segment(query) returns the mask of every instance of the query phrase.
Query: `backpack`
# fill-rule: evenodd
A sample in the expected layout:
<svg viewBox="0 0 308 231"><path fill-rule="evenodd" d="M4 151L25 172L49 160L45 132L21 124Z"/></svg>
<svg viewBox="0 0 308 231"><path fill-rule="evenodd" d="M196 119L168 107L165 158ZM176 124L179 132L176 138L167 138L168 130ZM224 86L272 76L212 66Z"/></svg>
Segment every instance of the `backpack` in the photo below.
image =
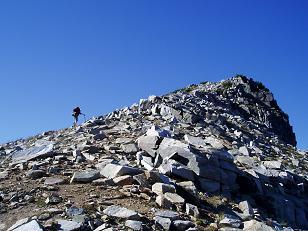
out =
<svg viewBox="0 0 308 231"><path fill-rule="evenodd" d="M73 115L75 116L79 116L81 112L80 108L78 107L76 107L73 111Z"/></svg>

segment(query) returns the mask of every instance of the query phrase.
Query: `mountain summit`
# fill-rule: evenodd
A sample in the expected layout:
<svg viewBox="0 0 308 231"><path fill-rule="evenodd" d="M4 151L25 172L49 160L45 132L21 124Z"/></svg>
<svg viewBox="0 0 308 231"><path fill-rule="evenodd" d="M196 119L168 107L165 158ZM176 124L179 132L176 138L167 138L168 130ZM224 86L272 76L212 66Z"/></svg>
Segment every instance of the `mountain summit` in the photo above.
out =
<svg viewBox="0 0 308 231"><path fill-rule="evenodd" d="M131 106L92 119L77 127L47 132L30 138L4 144L0 148L0 230L182 230L281 230L308 229L308 210L307 153L296 149L296 138L287 116L279 107L272 94L263 84L239 75L233 78L216 83L206 82L190 86L162 96L151 96Z"/></svg>

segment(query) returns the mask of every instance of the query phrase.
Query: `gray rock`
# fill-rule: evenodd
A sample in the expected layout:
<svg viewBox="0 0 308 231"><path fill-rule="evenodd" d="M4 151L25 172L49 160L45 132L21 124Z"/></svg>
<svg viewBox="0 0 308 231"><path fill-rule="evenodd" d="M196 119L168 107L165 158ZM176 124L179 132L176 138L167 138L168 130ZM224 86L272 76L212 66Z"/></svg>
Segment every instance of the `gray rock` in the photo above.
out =
<svg viewBox="0 0 308 231"><path fill-rule="evenodd" d="M170 230L172 222L171 219L157 216L157 217L154 218L156 228L166 230Z"/></svg>
<svg viewBox="0 0 308 231"><path fill-rule="evenodd" d="M274 229L267 225L261 222L255 220L252 220L244 222L244 226L243 230L246 231L274 231Z"/></svg>
<svg viewBox="0 0 308 231"><path fill-rule="evenodd" d="M210 145L214 148L219 149L223 149L224 147L224 146L221 140L218 139L212 136L208 136L210 137L207 137L204 139L205 143L211 144Z"/></svg>
<svg viewBox="0 0 308 231"><path fill-rule="evenodd" d="M171 132L164 129L160 129L160 128L156 126L152 126L151 129L148 130L146 134L148 136L164 137L171 137Z"/></svg>
<svg viewBox="0 0 308 231"><path fill-rule="evenodd" d="M169 184L160 183L156 183L152 186L152 190L155 194L159 195L164 194L168 192L175 193L176 191L174 186Z"/></svg>
<svg viewBox="0 0 308 231"><path fill-rule="evenodd" d="M139 216L137 212L130 210L126 208L114 205L106 208L103 212L108 216L120 218L124 219L139 220L140 217Z"/></svg>
<svg viewBox="0 0 308 231"><path fill-rule="evenodd" d="M194 176L194 172L190 169L184 165L174 160L170 159L166 160L165 159L161 165L160 165L158 169L162 174L171 175L175 176L180 177L187 180L194 181L195 177Z"/></svg>
<svg viewBox="0 0 308 231"><path fill-rule="evenodd" d="M155 200L156 204L161 208L166 209L172 209L173 205L169 200L167 200L163 194L159 195L158 195Z"/></svg>
<svg viewBox="0 0 308 231"><path fill-rule="evenodd" d="M57 185L64 184L65 182L65 180L61 178L46 178L44 184L47 185Z"/></svg>
<svg viewBox="0 0 308 231"><path fill-rule="evenodd" d="M186 204L186 214L194 217L197 218L199 217L200 213L197 206L187 203Z"/></svg>
<svg viewBox="0 0 308 231"><path fill-rule="evenodd" d="M256 166L256 164L253 158L248 156L242 156L238 155L237 157L236 155L235 161L247 167L248 167L252 168Z"/></svg>
<svg viewBox="0 0 308 231"><path fill-rule="evenodd" d="M8 229L8 231L12 230L17 231L43 231L43 227L35 220L32 220L32 221L25 223L22 224L12 229L12 227Z"/></svg>
<svg viewBox="0 0 308 231"><path fill-rule="evenodd" d="M137 153L138 149L137 150L137 145L135 144L123 144L122 143L121 148L123 151L123 152L128 154Z"/></svg>
<svg viewBox="0 0 308 231"><path fill-rule="evenodd" d="M219 222L219 225L222 227L226 227L239 228L242 224L242 222L239 217L235 216L236 215L224 214L224 218Z"/></svg>
<svg viewBox="0 0 308 231"><path fill-rule="evenodd" d="M75 207L72 207L68 208L66 212L69 217L72 217L84 214L84 209Z"/></svg>
<svg viewBox="0 0 308 231"><path fill-rule="evenodd" d="M46 172L42 170L29 170L26 175L27 177L32 179L34 180L44 177L46 174Z"/></svg>
<svg viewBox="0 0 308 231"><path fill-rule="evenodd" d="M132 185L134 181L133 177L129 175L123 175L125 176L121 176L114 178L113 177L113 182L117 185L121 186L128 185Z"/></svg>
<svg viewBox="0 0 308 231"><path fill-rule="evenodd" d="M98 162L95 166L98 170L102 170L107 164L116 164L117 161L113 159L100 159L98 160L99 164Z"/></svg>
<svg viewBox="0 0 308 231"><path fill-rule="evenodd" d="M247 147L245 146L243 146L239 148L239 152L244 155L247 156L249 156L250 153Z"/></svg>
<svg viewBox="0 0 308 231"><path fill-rule="evenodd" d="M186 134L184 137L185 141L194 146L198 148L201 148L206 146L206 144L205 140L199 137L197 137L191 136Z"/></svg>
<svg viewBox="0 0 308 231"><path fill-rule="evenodd" d="M281 162L279 161L264 161L263 164L266 168L275 169L281 169Z"/></svg>
<svg viewBox="0 0 308 231"><path fill-rule="evenodd" d="M139 221L132 220L128 220L125 222L125 226L133 230L139 231L143 230L143 223Z"/></svg>
<svg viewBox="0 0 308 231"><path fill-rule="evenodd" d="M191 155L190 152L191 154L190 150L189 145L185 144L180 141L170 138L164 138L160 145L159 146L157 153L164 159L166 159L172 157L175 153L179 155L180 156L186 157L187 155Z"/></svg>
<svg viewBox="0 0 308 231"><path fill-rule="evenodd" d="M164 194L165 198L172 203L172 204L181 206L184 205L185 201L185 199L178 195L179 194L173 193L168 192Z"/></svg>
<svg viewBox="0 0 308 231"><path fill-rule="evenodd" d="M73 221L61 220L56 220L59 226L60 226L60 230L67 231L76 231L81 229L82 225L82 223L77 222Z"/></svg>
<svg viewBox="0 0 308 231"><path fill-rule="evenodd" d="M29 222L31 220L29 218L26 218L19 220L6 231L11 231L22 225L23 225Z"/></svg>
<svg viewBox="0 0 308 231"><path fill-rule="evenodd" d="M143 171L139 169L131 167L118 165L114 164L109 164L105 166L100 172L101 175L107 178L114 178L118 176L127 175L136 175L142 173Z"/></svg>
<svg viewBox="0 0 308 231"><path fill-rule="evenodd" d="M253 209L248 201L242 201L241 203L240 201L238 208L239 206L239 208L243 213L243 214L248 216L253 217L254 213Z"/></svg>
<svg viewBox="0 0 308 231"><path fill-rule="evenodd" d="M9 172L7 171L2 171L4 172L0 172L0 180L3 180L8 179L9 175Z"/></svg>
<svg viewBox="0 0 308 231"><path fill-rule="evenodd" d="M58 204L62 202L62 198L59 196L55 194L54 194L50 196L45 200L45 202L47 205L50 204L54 205L52 204Z"/></svg>
<svg viewBox="0 0 308 231"><path fill-rule="evenodd" d="M26 162L39 157L41 158L44 157L51 156L53 150L54 144L55 143L43 140L41 140L36 142L35 146L27 149L18 151L13 153L12 156L13 161L16 165L16 163Z"/></svg>
<svg viewBox="0 0 308 231"><path fill-rule="evenodd" d="M178 220L174 221L172 225L173 225L173 228L177 231L186 231L187 229L195 227L194 223L190 221L181 220Z"/></svg>
<svg viewBox="0 0 308 231"><path fill-rule="evenodd" d="M92 181L97 179L100 178L100 172L96 170L88 170L80 172L75 172L71 179L70 183L76 182L79 183L87 183L92 182Z"/></svg>
<svg viewBox="0 0 308 231"><path fill-rule="evenodd" d="M161 217L170 219L172 221L179 219L179 214L176 212L169 210L160 210L156 212L155 211L155 216L157 217Z"/></svg>
<svg viewBox="0 0 308 231"><path fill-rule="evenodd" d="M142 150L143 150L149 154L150 156L155 157L156 155L156 151L158 147L159 140L160 140L158 136L142 136L138 138L138 147Z"/></svg>
<svg viewBox="0 0 308 231"><path fill-rule="evenodd" d="M6 226L4 225L6 224L0 223L0 230L5 230Z"/></svg>

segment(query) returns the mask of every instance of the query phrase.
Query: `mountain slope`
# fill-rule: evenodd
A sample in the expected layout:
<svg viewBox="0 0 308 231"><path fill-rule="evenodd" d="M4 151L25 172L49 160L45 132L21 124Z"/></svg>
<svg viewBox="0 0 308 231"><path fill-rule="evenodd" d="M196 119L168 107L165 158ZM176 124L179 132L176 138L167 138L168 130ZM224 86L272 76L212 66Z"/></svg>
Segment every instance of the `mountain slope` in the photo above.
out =
<svg viewBox="0 0 308 231"><path fill-rule="evenodd" d="M109 228L115 230L131 228L135 230L186 230L227 229L262 230L281 230L285 227L307 229L308 206L307 195L307 154L296 149L296 138L287 116L279 107L272 94L262 83L256 82L243 76L216 83L207 82L191 86L160 97L152 96L129 107L90 120L78 127L48 132L31 138L2 145L1 150L3 159L0 171L0 219L6 228L13 225L17 210L20 218L35 216L19 227L31 225L48 230L59 230L70 225L81 230L92 230L100 226L102 230ZM166 208L168 212L157 211Z"/></svg>

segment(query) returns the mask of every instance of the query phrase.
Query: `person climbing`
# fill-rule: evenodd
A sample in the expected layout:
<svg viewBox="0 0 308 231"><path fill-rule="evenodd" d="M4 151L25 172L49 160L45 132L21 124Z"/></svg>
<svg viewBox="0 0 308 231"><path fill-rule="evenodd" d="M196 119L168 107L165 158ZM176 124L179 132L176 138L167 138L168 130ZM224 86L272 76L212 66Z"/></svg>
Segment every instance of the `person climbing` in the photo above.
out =
<svg viewBox="0 0 308 231"><path fill-rule="evenodd" d="M74 108L73 111L72 116L73 116L75 120L74 123L74 127L77 126L78 122L78 119L79 115L83 115L85 114L81 113L81 109L78 107Z"/></svg>

